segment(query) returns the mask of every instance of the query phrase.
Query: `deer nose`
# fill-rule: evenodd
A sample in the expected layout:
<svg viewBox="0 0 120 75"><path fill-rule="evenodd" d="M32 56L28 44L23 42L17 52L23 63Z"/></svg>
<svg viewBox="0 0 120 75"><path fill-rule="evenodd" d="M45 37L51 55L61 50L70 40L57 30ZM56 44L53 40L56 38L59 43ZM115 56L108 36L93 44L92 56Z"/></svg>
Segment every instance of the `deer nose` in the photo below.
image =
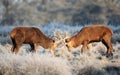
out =
<svg viewBox="0 0 120 75"><path fill-rule="evenodd" d="M68 46L67 43L66 46Z"/></svg>
<svg viewBox="0 0 120 75"><path fill-rule="evenodd" d="M68 45L66 44L67 49L68 47Z"/></svg>

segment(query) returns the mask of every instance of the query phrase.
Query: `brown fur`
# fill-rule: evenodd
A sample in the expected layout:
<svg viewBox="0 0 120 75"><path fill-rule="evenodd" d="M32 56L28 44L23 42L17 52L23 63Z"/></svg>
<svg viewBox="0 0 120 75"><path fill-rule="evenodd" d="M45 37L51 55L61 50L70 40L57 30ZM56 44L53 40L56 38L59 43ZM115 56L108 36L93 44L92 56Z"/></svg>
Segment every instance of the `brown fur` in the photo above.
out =
<svg viewBox="0 0 120 75"><path fill-rule="evenodd" d="M38 28L32 27L17 27L13 29L10 33L10 35L13 45L11 49L12 52L18 53L19 49L20 48L22 44L30 44L32 51L33 49L35 53L36 51L36 49L38 45L39 45L46 49L50 49L53 54L55 53L53 51L56 46L55 43L55 41L48 37L43 34Z"/></svg>
<svg viewBox="0 0 120 75"><path fill-rule="evenodd" d="M113 32L111 29L106 26L102 25L92 25L94 26L90 26L82 28L78 34L70 38L68 38L65 40L66 44L66 45L70 51L71 50L73 46L75 48L79 46L79 45L83 45L81 52L82 54L84 50L88 45L89 43L93 42L97 42L102 41L102 42L107 48L107 52L106 56L110 56L108 55L112 54L113 48L111 43L111 39Z"/></svg>

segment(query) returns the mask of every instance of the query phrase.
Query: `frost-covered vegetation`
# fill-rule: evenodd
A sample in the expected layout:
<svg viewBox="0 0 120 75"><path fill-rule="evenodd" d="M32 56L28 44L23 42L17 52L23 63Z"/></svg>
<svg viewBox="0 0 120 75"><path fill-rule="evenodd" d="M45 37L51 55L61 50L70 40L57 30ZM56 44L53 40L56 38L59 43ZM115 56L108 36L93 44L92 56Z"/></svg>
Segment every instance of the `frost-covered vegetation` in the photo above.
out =
<svg viewBox="0 0 120 75"><path fill-rule="evenodd" d="M36 54L29 52L30 46L24 44L20 49L20 51L18 55L12 54L10 50L12 46L12 45L11 41L9 37L9 33L12 29L16 27L17 26L1 26L0 33L0 75L119 75L120 73L120 46L119 42L120 36L120 26L115 27L112 25L108 25L109 27L113 29L114 33L112 40L113 47L115 51L113 54L114 54L113 58L106 58L105 55L106 51L106 47L100 42L98 43L94 43L90 44L90 51L88 51L86 50L83 55L80 54L81 46L75 49L74 49L70 52L68 52L68 51L64 44L64 39L71 36L75 35L83 26L78 25L74 26L67 25L60 23L52 22L47 25L44 26L38 25L37 26L33 25L32 26L39 28L44 34L58 41L58 40L63 42L55 49L55 53L57 57L52 57L52 56L49 50L45 50L40 46L36 49L38 50L37 54ZM24 25L27 26L31 26L29 25Z"/></svg>

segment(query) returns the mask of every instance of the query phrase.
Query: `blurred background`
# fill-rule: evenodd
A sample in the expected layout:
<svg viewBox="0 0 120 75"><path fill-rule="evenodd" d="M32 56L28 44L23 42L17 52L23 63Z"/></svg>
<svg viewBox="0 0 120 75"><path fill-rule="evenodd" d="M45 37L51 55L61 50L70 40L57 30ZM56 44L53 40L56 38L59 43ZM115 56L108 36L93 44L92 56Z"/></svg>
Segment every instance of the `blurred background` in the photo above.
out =
<svg viewBox="0 0 120 75"><path fill-rule="evenodd" d="M38 25L44 25L50 22L54 22L53 21L67 24L72 25L76 25L95 24L105 24L120 25L120 0L0 0L0 25L27 25L25 24L34 25L40 24Z"/></svg>

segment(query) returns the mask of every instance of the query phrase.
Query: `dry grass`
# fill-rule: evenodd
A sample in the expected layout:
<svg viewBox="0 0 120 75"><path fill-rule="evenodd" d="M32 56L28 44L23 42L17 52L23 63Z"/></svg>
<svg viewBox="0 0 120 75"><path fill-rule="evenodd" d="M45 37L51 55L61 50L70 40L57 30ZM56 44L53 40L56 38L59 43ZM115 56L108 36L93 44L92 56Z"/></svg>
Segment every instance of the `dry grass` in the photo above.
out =
<svg viewBox="0 0 120 75"><path fill-rule="evenodd" d="M70 54L64 46L61 48L57 48L56 50L56 54L60 55L57 57L52 57L50 52L46 50L42 50L44 49L40 47L38 49L38 53L36 54L28 52L26 49L30 47L26 45L25 45L20 48L20 51L18 55L12 54L10 51L11 45L9 44L4 45L0 45L0 74L3 75L39 75L119 75L120 73L120 58L119 51L120 53L119 47L120 49L120 44L114 45L114 47L116 50L114 53L113 59L109 59L102 55L101 49L104 49L104 46L101 44L103 43L97 43L95 47L94 46L93 48L91 44L91 51L89 53L86 49L86 52L82 55L78 53L80 53L79 51L81 47L74 49ZM103 53L105 52L104 50Z"/></svg>
<svg viewBox="0 0 120 75"><path fill-rule="evenodd" d="M42 54L26 53L23 54L23 53L17 55L13 54L10 52L9 51L11 47L10 45L6 45L4 46L0 45L0 52L1 50L0 57L0 74L3 75L71 75L70 68L67 64L69 63L65 60L60 58L51 57L51 55L49 54L46 55Z"/></svg>

